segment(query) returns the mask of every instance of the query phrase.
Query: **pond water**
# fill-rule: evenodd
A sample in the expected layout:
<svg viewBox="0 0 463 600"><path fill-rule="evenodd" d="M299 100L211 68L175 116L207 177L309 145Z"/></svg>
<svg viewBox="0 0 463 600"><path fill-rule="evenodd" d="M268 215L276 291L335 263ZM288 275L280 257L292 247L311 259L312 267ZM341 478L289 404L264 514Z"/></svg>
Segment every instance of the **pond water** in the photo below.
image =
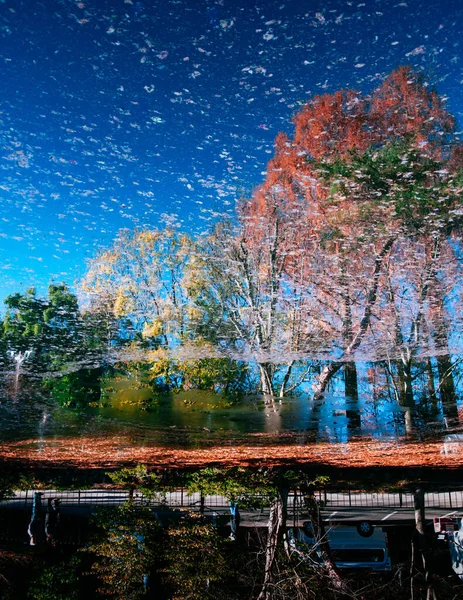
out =
<svg viewBox="0 0 463 600"><path fill-rule="evenodd" d="M443 10L437 2L379 2L375 12L367 3L326 3L214 1L200 2L70 2L51 0L37 11L34 1L1 17L0 34L11 46L4 56L5 81L0 126L3 135L0 285L0 399L0 441L129 434L134 443L198 444L207 439L269 439L343 443L352 439L413 440L459 432L462 409L463 301L463 164L461 75L458 69L461 10L454 0ZM138 363L150 363L151 382L108 371L123 362L132 373ZM254 361L251 383L245 361ZM90 370L106 370L100 382Z"/></svg>
<svg viewBox="0 0 463 600"><path fill-rule="evenodd" d="M5 443L21 440L51 440L56 437L86 437L94 435L128 435L134 445L149 443L170 446L186 446L210 443L212 439L240 443L260 435L262 444L267 439L273 442L308 444L316 442L344 443L356 439L396 440L402 442L419 439L435 440L460 431L463 403L459 394L452 404L417 393L413 406L401 406L391 393L374 393L364 380L360 379L358 399L349 398L339 389L334 389L321 399L313 400L309 388L294 396L281 399L250 394L231 404L220 394L198 390L191 390L155 396L144 379L120 374L115 377L102 377L98 392L103 401L98 403L87 402L74 407L65 405L62 395L51 392L24 378L16 392L4 391L0 407L0 436ZM95 392L84 387L83 394L89 397Z"/></svg>

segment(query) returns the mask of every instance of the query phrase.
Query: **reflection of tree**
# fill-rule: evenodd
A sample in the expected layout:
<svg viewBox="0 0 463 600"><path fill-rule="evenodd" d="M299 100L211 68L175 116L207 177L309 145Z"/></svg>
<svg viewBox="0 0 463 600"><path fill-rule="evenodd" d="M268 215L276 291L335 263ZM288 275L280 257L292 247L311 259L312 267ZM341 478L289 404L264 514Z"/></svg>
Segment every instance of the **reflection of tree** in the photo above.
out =
<svg viewBox="0 0 463 600"><path fill-rule="evenodd" d="M315 396L321 395L337 372L344 367L346 391L355 397L357 385L353 362L358 353L385 353L388 341L387 327L378 326L385 310L386 266L391 263L402 272L403 279L421 277L413 272L415 264L401 264L400 248L405 244L418 249L423 245L430 249L427 253L428 259L437 263L442 255L442 246L448 249L450 236L460 228L461 148L452 134L454 123L438 96L422 79L408 68L400 68L389 76L367 99L354 92L341 92L314 98L295 116L295 134L293 140L281 135L277 138L275 156L270 162L265 182L244 206L244 230L251 231L255 245L266 247L262 223L285 223L292 232L292 246L284 248L284 274L292 281L306 281L306 297L325 311L328 328L320 321L319 338L334 357L322 370L315 389ZM421 322L430 317L429 288L432 280L439 281L444 272L435 264L424 266L421 296L416 299L415 324L422 334ZM399 368L404 370L403 385L410 389L409 365L406 360ZM393 353L400 353L405 341L398 339ZM434 259L430 259L434 240L437 244ZM316 262L306 259L309 254L318 256ZM441 320L437 330L444 331Z"/></svg>
<svg viewBox="0 0 463 600"><path fill-rule="evenodd" d="M303 308L299 303L297 291L286 285L282 277L284 259L282 248L286 243L277 219L271 228L266 229L264 242L259 246L247 237L245 230L234 231L227 225L221 226L203 243L196 259L197 269L189 284L189 293L195 308L195 317L192 321L192 331L223 351L238 351L257 361L262 393L273 396L277 388L276 380L278 375L280 382L279 390L283 396L290 386L289 379L295 363L288 357L286 365L278 369L273 361L277 351L285 362L285 356L301 349L300 341L304 334L301 328L301 316Z"/></svg>
<svg viewBox="0 0 463 600"><path fill-rule="evenodd" d="M92 314L83 314L79 308L77 296L70 291L66 285L53 285L49 285L47 297L38 297L33 288L22 294L11 294L5 301L7 309L1 328L1 347L4 352L16 357L21 356L28 357L21 363L21 371L29 377L40 378L44 384L47 391L64 406L83 407L100 400L100 379L102 372L103 355L107 348L107 324ZM20 370L18 361L17 378ZM8 358L3 360L8 366Z"/></svg>
<svg viewBox="0 0 463 600"><path fill-rule="evenodd" d="M253 383L248 367L245 362L228 358L210 357L187 360L173 359L168 356L163 348L151 355L154 361L150 366L149 371L151 386L156 395L193 389L207 391L222 394L224 398L230 401L240 400L244 395L253 391ZM215 352L214 347L198 340L195 345L189 346L191 353Z"/></svg>
<svg viewBox="0 0 463 600"><path fill-rule="evenodd" d="M358 191L359 196L379 194L392 211L387 224L389 238L375 259L375 267L369 273L365 296L356 295L356 303L364 306L356 332L343 352L345 357L352 355L356 350L371 344L371 351L379 351L387 345L388 327L384 317L388 312L387 303L382 302L388 286L387 267L392 265L403 288L410 279L410 287L417 278L419 291L415 296L412 311L416 313L410 326L410 332L405 335L397 321L409 317L396 311L396 323L390 327L396 331L395 352L401 354L404 387L411 390L409 353L411 346L418 349L425 314L428 309L429 291L432 279L436 277L442 255L442 245L446 243L449 221L453 223L452 212L448 209L457 201L454 192L450 189L448 180L430 176L429 173L443 167L433 160L422 157L407 145L394 145L371 155L367 153L361 158L353 160L350 166L343 166L341 174L336 167L338 184ZM322 373L317 391L323 391L325 382L336 369L337 365L332 363ZM423 254L424 262L422 266L412 260L406 260L412 253ZM380 231L374 234L379 237L385 221L380 219ZM403 248L408 248L404 260ZM377 338L374 343L370 333Z"/></svg>
<svg viewBox="0 0 463 600"><path fill-rule="evenodd" d="M30 289L24 294L15 293L7 297L5 301L7 310L2 325L2 338L3 346L13 353L31 351L30 357L25 362L25 367L31 363L36 371L59 371L69 364L87 362L91 364L93 360L98 360L101 353L101 337L94 323L82 315L79 309L77 297L64 285L49 285L48 294L45 298L38 297L34 289Z"/></svg>
<svg viewBox="0 0 463 600"><path fill-rule="evenodd" d="M185 267L192 250L191 240L186 236L169 229L163 230L137 230L133 232L122 230L111 248L103 252L91 261L86 275L81 285L89 300L89 312L98 314L103 309L120 321L119 336L124 339L153 340L168 347L174 338L181 337L184 333L186 313L186 301L183 279L185 275Z"/></svg>
<svg viewBox="0 0 463 600"><path fill-rule="evenodd" d="M453 134L454 122L438 96L419 75L404 67L395 71L367 97L350 90L313 98L296 114L294 137L279 135L264 183L239 204L236 223L219 223L210 234L194 240L172 229L121 231L112 246L91 261L81 286L88 298L85 313L79 313L77 301L65 286L51 286L48 299L38 299L33 292L9 297L3 328L4 347L22 349L32 345L36 356L60 364L60 353L50 348L67 348L66 354L83 360L82 351L111 353L118 345L134 351L135 361L152 363L152 384L156 391L195 388L239 395L244 389L245 370L235 356L253 360L263 395L283 397L315 378L314 397L321 397L339 374L343 374L345 394L355 402L359 397L358 359L385 360L401 405L413 407L413 385L422 376L421 357L436 356L427 365L429 391L443 399L448 413L455 413L456 394L451 355L452 327L459 322L455 307L461 293L458 234L460 230L463 151ZM191 353L182 363L173 356L180 348ZM434 368L438 374L438 386L434 386ZM240 383L233 389L233 378Z"/></svg>
<svg viewBox="0 0 463 600"><path fill-rule="evenodd" d="M449 351L449 320L446 313L445 306L445 299L448 293L452 291L449 282L450 278L438 274L443 272L439 269L434 275L430 283L430 294L432 298L432 303L430 313L430 322L436 350L436 360L439 379L439 393L445 409L450 412L452 417L457 417L456 394L453 372L453 367ZM444 285L451 289L445 290Z"/></svg>
<svg viewBox="0 0 463 600"><path fill-rule="evenodd" d="M393 336L391 346L399 357L396 362L397 380L395 384L398 394L399 403L403 406L410 407L414 406L413 393L413 380L412 367L418 353L429 350L429 340L425 336L426 329L425 314L428 306L430 285L441 261L440 241L436 240L430 249L425 243L420 249L416 244L402 247L400 263L390 261L388 265L387 278L388 284L386 304L381 316L382 327L393 332ZM408 276L404 277L405 272Z"/></svg>
<svg viewBox="0 0 463 600"><path fill-rule="evenodd" d="M100 381L103 373L101 368L89 369L84 368L59 376L48 378L45 382L45 387L53 398L61 405L73 408L82 408L98 404L101 397L101 385Z"/></svg>

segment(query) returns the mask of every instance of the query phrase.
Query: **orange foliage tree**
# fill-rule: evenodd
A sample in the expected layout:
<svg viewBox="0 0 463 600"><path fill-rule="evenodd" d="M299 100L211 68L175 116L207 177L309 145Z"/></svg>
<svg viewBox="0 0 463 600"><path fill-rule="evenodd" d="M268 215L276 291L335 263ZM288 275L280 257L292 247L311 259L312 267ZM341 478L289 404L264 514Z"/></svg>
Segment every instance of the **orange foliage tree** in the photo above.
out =
<svg viewBox="0 0 463 600"><path fill-rule="evenodd" d="M239 206L243 235L250 246L260 248L269 243L265 232L277 226L281 242L276 250L281 253L285 283L280 284L279 292L291 286L298 289L298 301L308 315L311 308L318 314L319 338L332 357L323 368L315 389L315 395L322 395L334 375L344 366L347 388L355 395L356 385L355 359L377 341L381 328L374 329L375 310L377 319L387 296L387 263L400 260L400 250L404 242L424 244L430 247L434 238L439 238L438 248L448 243L449 237L459 226L458 206L463 151L453 134L455 122L438 95L421 76L408 67L400 67L388 76L368 97L350 89L313 98L294 116L295 132L292 138L282 134L277 137L274 157L270 160L265 181ZM433 260L432 274L436 296L438 267L434 265L439 252ZM300 336L301 343L313 343L313 336ZM298 346L313 356L313 346ZM430 281L422 288L428 295ZM442 305L442 300L435 299L434 306ZM321 357L321 344L316 350Z"/></svg>

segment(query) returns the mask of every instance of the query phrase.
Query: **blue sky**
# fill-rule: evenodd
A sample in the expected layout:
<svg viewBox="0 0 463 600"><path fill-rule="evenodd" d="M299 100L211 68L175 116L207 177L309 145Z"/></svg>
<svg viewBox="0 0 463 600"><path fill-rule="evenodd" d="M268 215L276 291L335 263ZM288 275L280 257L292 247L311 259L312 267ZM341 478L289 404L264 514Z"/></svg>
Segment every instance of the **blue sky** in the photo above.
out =
<svg viewBox="0 0 463 600"><path fill-rule="evenodd" d="M2 76L0 112L1 149L0 162L0 298L34 284L42 292L50 280L72 284L85 272L85 261L111 242L121 227L158 226L170 221L191 232L204 231L223 212L233 212L235 200L262 181L277 131L291 132L291 118L309 97L344 87L370 90L398 65L411 64L426 72L463 128L463 73L462 62L463 6L459 0L440 2L426 0L345 2L236 0L186 2L179 0L147 1L0 0L0 60Z"/></svg>

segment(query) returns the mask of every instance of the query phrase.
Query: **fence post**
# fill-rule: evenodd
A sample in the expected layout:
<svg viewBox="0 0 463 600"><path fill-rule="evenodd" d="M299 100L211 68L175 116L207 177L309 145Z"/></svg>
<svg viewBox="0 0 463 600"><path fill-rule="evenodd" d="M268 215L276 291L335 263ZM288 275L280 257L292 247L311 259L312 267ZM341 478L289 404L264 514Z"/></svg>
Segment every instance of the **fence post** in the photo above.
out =
<svg viewBox="0 0 463 600"><path fill-rule="evenodd" d="M349 498L349 507L353 506L352 505L351 498L351 491L349 488L348 492Z"/></svg>
<svg viewBox="0 0 463 600"><path fill-rule="evenodd" d="M78 504L80 507L81 499L81 490L78 490Z"/></svg>
<svg viewBox="0 0 463 600"><path fill-rule="evenodd" d="M182 485L181 490L181 507L185 506L184 505L184 488Z"/></svg>
<svg viewBox="0 0 463 600"><path fill-rule="evenodd" d="M25 501L25 505L27 508L28 493L28 489L26 489Z"/></svg>
<svg viewBox="0 0 463 600"><path fill-rule="evenodd" d="M200 514L202 515L204 514L205 502L205 498L202 492L200 494Z"/></svg>
<svg viewBox="0 0 463 600"><path fill-rule="evenodd" d="M402 491L399 491L399 507L402 508L403 504L403 502Z"/></svg>
<svg viewBox="0 0 463 600"><path fill-rule="evenodd" d="M449 496L449 500L450 508L453 508L452 504L451 491L448 492Z"/></svg>

